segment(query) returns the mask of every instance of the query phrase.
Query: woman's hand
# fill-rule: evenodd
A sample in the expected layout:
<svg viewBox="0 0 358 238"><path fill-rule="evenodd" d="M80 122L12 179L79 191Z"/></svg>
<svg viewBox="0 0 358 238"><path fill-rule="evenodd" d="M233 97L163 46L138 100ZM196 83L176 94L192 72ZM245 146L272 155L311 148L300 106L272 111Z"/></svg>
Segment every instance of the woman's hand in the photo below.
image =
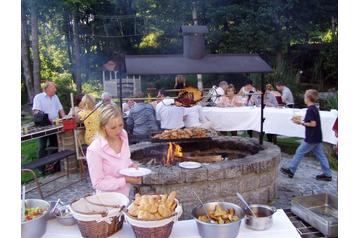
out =
<svg viewBox="0 0 358 238"><path fill-rule="evenodd" d="M130 167L137 169L139 168L139 165L137 163L133 163L128 167L132 168Z"/></svg>
<svg viewBox="0 0 358 238"><path fill-rule="evenodd" d="M126 183L135 184L141 184L142 182L142 178L140 177L136 177L124 176L126 181Z"/></svg>

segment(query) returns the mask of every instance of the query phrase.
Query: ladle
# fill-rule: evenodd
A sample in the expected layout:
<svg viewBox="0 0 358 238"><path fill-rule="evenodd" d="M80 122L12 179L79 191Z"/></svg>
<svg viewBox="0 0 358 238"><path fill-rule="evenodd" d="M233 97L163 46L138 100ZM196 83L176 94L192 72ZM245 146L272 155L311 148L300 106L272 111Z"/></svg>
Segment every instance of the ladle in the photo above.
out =
<svg viewBox="0 0 358 238"><path fill-rule="evenodd" d="M205 207L203 203L199 197L194 190L193 192L192 190L193 193L199 201L201 204L206 214L206 215L208 218L210 222L210 223L215 224L217 223L211 219L209 215L208 211Z"/></svg>
<svg viewBox="0 0 358 238"><path fill-rule="evenodd" d="M238 192L236 194L244 204L250 211L253 215L255 217L257 217L255 213L254 211L253 213L253 211L248 204L241 194Z"/></svg>

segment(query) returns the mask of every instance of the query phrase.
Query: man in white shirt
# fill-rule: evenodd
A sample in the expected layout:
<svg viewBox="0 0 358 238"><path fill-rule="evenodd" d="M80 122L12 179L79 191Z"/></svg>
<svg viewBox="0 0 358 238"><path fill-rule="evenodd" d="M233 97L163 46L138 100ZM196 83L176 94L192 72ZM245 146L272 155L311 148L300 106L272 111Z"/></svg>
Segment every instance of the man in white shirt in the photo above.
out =
<svg viewBox="0 0 358 238"><path fill-rule="evenodd" d="M156 107L156 118L159 122L160 120L160 125L161 129L179 129L184 127L184 121L185 111L183 107L180 107L173 105L172 106L173 100L169 99L165 99L159 103Z"/></svg>
<svg viewBox="0 0 358 238"><path fill-rule="evenodd" d="M55 83L50 81L46 81L43 92L38 94L34 97L32 110L34 115L41 111L47 114L49 119L51 123L57 118L59 117L59 114L62 119L65 115L62 105L57 95L55 95L57 90ZM38 158L42 158L48 154L48 149L52 148L57 150L58 144L57 139L57 135L56 134L45 137L39 138L38 154Z"/></svg>

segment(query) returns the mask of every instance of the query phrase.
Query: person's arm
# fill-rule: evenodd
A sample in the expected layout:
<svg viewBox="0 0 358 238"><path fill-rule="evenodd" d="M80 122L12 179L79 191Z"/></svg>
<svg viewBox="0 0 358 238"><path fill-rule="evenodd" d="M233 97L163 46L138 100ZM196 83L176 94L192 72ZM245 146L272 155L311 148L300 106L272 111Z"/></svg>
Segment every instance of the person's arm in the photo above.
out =
<svg viewBox="0 0 358 238"><path fill-rule="evenodd" d="M129 113L128 117L126 122L128 131L131 133L133 133L134 125L133 113Z"/></svg>
<svg viewBox="0 0 358 238"><path fill-rule="evenodd" d="M37 114L40 110L41 112L41 105L40 100L38 95L36 95L33 100L33 104L32 111L33 115Z"/></svg>
<svg viewBox="0 0 358 238"><path fill-rule="evenodd" d="M103 171L103 163L101 155L97 152L92 150L87 150L86 158L88 166L90 177L92 183L94 188L99 190L102 191L111 191L116 190L125 186L127 182L125 177L116 177L109 175L105 174Z"/></svg>
<svg viewBox="0 0 358 238"><path fill-rule="evenodd" d="M317 125L317 116L315 112L316 111L311 110L311 108L308 108L306 114L306 115L303 121L298 120L294 118L293 119L295 123L306 127L316 127ZM319 118L319 113L318 116Z"/></svg>

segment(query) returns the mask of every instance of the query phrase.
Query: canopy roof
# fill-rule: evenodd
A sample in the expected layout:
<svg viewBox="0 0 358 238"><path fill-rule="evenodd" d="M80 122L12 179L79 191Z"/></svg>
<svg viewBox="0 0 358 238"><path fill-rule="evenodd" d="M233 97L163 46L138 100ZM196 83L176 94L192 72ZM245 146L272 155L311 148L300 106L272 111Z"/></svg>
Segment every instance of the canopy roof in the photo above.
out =
<svg viewBox="0 0 358 238"><path fill-rule="evenodd" d="M257 54L208 54L200 59L191 59L187 58L182 55L126 55L125 57L126 73L130 75L132 74L137 75L147 75L170 74L211 74L234 73L260 73L271 72L272 68Z"/></svg>

